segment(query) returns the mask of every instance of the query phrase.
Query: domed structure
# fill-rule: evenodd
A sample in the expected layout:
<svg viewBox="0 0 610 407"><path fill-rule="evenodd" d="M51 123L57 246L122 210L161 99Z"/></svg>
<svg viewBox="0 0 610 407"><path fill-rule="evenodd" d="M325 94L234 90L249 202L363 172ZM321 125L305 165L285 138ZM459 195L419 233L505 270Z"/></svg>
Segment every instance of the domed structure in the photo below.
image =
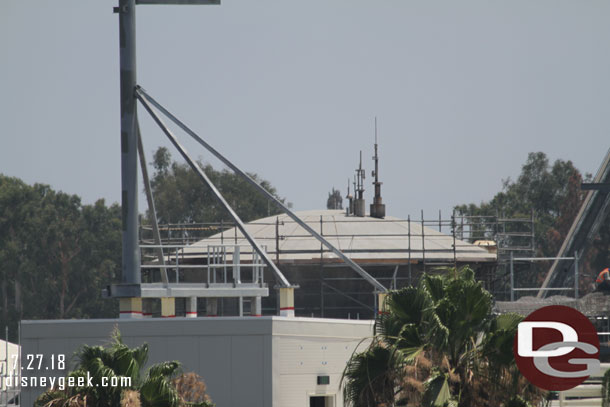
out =
<svg viewBox="0 0 610 407"><path fill-rule="evenodd" d="M388 288L399 288L416 282L422 272L441 272L439 268L471 264L481 279L490 273L496 263L496 255L483 248L460 240L425 225L420 221L406 220L388 216L383 219L351 216L340 210L312 210L296 212L297 216L380 282ZM256 220L246 224L246 230L266 251L291 284L300 286L295 292L295 311L297 315L349 318L372 318L375 307L373 287L288 216L283 214ZM225 263L231 263L234 245L242 247L239 254L241 263L252 261L253 253L246 239L238 229L231 228L204 239L186 248L181 256L181 263L206 264L210 250L220 245L224 246ZM270 297L263 299L263 313L275 313L275 291L270 289ZM265 272L265 282L271 287L276 286L271 273Z"/></svg>

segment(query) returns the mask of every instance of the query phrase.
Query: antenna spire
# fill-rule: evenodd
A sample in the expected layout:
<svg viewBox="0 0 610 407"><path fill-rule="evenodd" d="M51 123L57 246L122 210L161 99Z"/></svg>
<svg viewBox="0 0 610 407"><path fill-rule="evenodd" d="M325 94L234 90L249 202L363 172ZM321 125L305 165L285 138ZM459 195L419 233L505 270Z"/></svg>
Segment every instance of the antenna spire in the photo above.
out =
<svg viewBox="0 0 610 407"><path fill-rule="evenodd" d="M374 169L372 173L374 180L373 184L375 193L374 192L374 197L373 204L370 205L370 213L371 217L380 218L385 218L385 206L382 202L381 193L381 182L379 182L378 171L379 173L378 166L379 161L378 150L378 141L377 120L376 116L374 122L375 124L375 132L374 155L373 159L374 161Z"/></svg>
<svg viewBox="0 0 610 407"><path fill-rule="evenodd" d="M354 212L354 197L351 195L350 190L350 180L348 176L347 183L347 194L346 199L348 200L347 215L348 216L352 215Z"/></svg>
<svg viewBox="0 0 610 407"><path fill-rule="evenodd" d="M356 169L356 181L355 192L356 198L354 201L354 216L365 217L365 201L363 196L364 192L364 187L365 171L362 167L362 151L360 151L360 160L358 169Z"/></svg>

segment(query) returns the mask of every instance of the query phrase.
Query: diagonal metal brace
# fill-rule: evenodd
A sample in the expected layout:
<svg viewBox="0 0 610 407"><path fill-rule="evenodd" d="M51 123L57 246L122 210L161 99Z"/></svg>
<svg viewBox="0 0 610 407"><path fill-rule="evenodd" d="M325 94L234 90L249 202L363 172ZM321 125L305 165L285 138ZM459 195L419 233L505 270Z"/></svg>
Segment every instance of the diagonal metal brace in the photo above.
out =
<svg viewBox="0 0 610 407"><path fill-rule="evenodd" d="M138 120L136 115L136 126L137 146L139 159L147 200L153 234L155 245L160 246L154 250L157 252L157 258L160 265L164 266L165 262L160 234L155 206L150 183L142 139ZM161 280L166 288L169 284L166 267L160 270Z"/></svg>
<svg viewBox="0 0 610 407"><path fill-rule="evenodd" d="M291 287L289 282L273 262L246 229L242 221L232 208L226 201L220 192L211 181L205 173L195 161L191 158L186 150L178 141L159 116L157 115L148 102L139 92L136 92L136 96L148 112L173 144L192 168L208 186L215 196L218 201L222 204L229 213L236 225L252 246L265 262L271 269L278 280L281 287Z"/></svg>
<svg viewBox="0 0 610 407"><path fill-rule="evenodd" d="M362 268L304 222L297 216L277 198L258 183L255 180L232 163L220 153L202 139L183 123L146 93L146 91L138 85L136 88L136 95L140 101L146 100L171 120L217 158L227 166L266 196L270 200L276 204L280 209L336 255L380 292L388 292L387 288L369 274Z"/></svg>

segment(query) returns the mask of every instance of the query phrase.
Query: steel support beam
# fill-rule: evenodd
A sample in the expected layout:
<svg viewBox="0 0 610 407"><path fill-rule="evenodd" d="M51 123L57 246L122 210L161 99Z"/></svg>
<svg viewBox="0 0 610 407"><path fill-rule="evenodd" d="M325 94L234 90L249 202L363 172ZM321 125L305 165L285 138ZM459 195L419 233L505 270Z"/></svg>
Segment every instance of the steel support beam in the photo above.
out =
<svg viewBox="0 0 610 407"><path fill-rule="evenodd" d="M347 264L380 292L387 292L386 288L357 264L329 242L299 218L277 198L254 180L254 179L241 170L195 133L182 122L174 116L145 92L142 88L138 86L135 90L139 100L146 106L148 105L143 101L147 101L171 120L217 158L258 190L265 196L274 203L285 213L308 232Z"/></svg>
<svg viewBox="0 0 610 407"><path fill-rule="evenodd" d="M158 223L154 201L146 164L146 160L138 121L136 118L137 140L137 145L141 171L142 173L149 211L149 219L151 223L153 234L153 238L156 246L155 250L160 265L164 266L165 264L163 249L159 230ZM163 268L160 270L162 282L167 285L168 283L167 270Z"/></svg>
<svg viewBox="0 0 610 407"><path fill-rule="evenodd" d="M134 92L136 84L136 39L135 0L119 0L119 9L120 73L121 153L122 214L122 271L121 282L128 284L137 284L141 282L138 234L137 141L136 116L136 102Z"/></svg>
<svg viewBox="0 0 610 407"><path fill-rule="evenodd" d="M246 229L244 224L238 215L226 201L220 192L197 163L192 159L186 150L179 142L162 120L155 112L152 107L143 96L139 93L136 95L142 104L172 143L178 150L194 171L198 174L201 179L210 189L216 198L225 208L239 229L251 245L271 269L278 281L280 287L290 287L291 285L285 277L273 262Z"/></svg>

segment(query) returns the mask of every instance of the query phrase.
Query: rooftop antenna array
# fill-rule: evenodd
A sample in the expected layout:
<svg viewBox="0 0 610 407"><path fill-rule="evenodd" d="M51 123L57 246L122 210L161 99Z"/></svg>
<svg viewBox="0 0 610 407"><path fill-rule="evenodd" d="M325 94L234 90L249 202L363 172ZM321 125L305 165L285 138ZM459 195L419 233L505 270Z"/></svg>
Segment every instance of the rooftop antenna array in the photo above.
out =
<svg viewBox="0 0 610 407"><path fill-rule="evenodd" d="M385 206L382 202L381 191L381 183L378 178L378 163L379 159L378 154L378 145L377 122L377 117L375 117L375 139L374 150L375 154L373 158L375 164L375 168L372 173L372 175L375 179L373 183L374 187L374 198L373 202L370 206L370 216L381 219L385 217Z"/></svg>
<svg viewBox="0 0 610 407"><path fill-rule="evenodd" d="M354 201L354 216L364 217L366 215L365 212L364 187L365 171L362 167L362 151L360 151L360 160L358 169L356 169L356 186L355 191L356 197Z"/></svg>

